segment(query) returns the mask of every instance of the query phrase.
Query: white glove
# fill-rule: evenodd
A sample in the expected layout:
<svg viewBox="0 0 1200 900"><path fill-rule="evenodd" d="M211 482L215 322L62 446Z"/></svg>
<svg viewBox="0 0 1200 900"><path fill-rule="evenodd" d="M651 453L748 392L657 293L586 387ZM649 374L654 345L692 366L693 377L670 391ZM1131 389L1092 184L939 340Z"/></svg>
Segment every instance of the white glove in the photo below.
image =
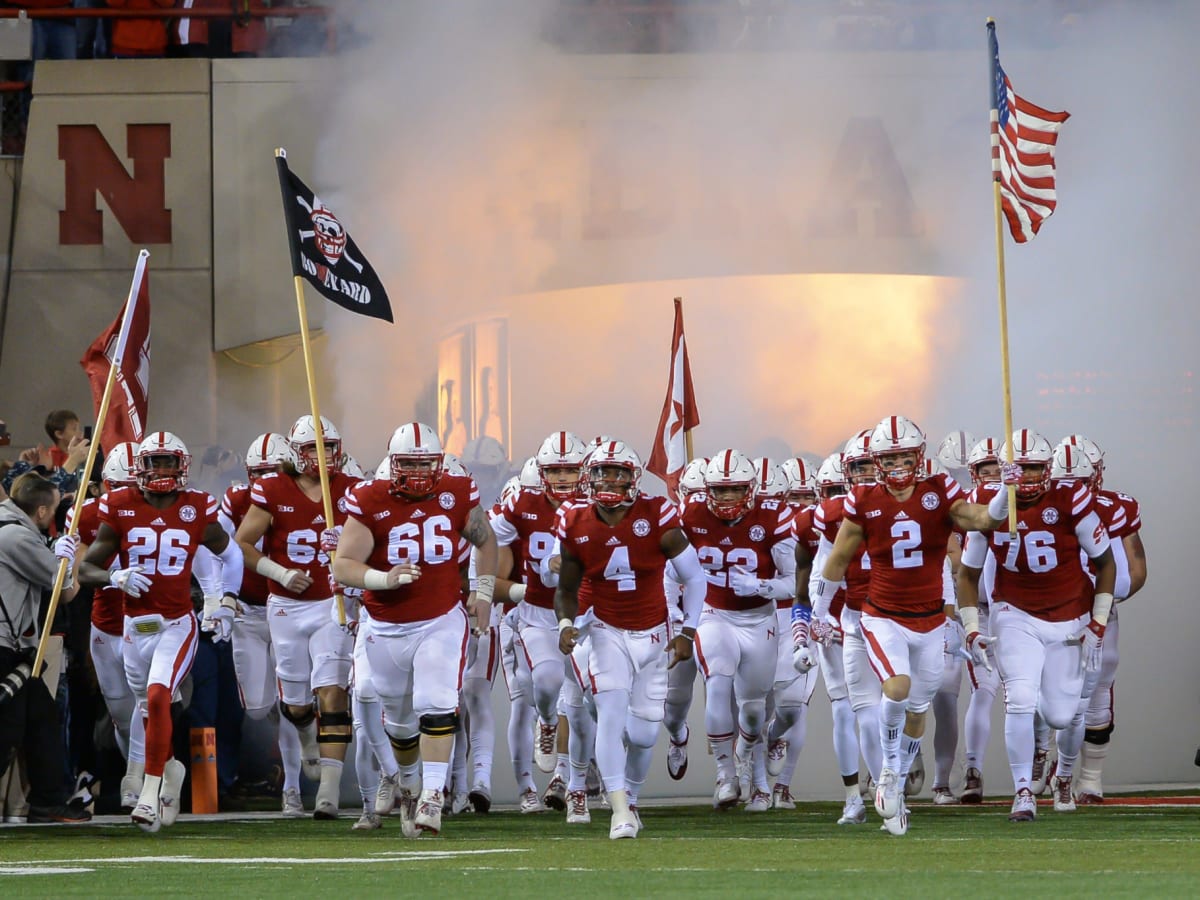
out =
<svg viewBox="0 0 1200 900"><path fill-rule="evenodd" d="M961 655L965 640L965 633L961 624L955 618L947 617L944 626L944 654L952 657Z"/></svg>
<svg viewBox="0 0 1200 900"><path fill-rule="evenodd" d="M736 596L743 597L755 596L759 594L761 583L759 579L741 566L733 566L730 571L728 577L729 586L734 592Z"/></svg>
<svg viewBox="0 0 1200 900"><path fill-rule="evenodd" d="M1107 627L1092 619L1084 630L1077 636L1076 641L1081 645L1082 655L1081 664L1084 672L1096 672L1101 668L1102 658L1102 640Z"/></svg>
<svg viewBox="0 0 1200 900"><path fill-rule="evenodd" d="M345 616L345 625L339 622L337 602L330 603L330 618L343 632L355 636L359 622L359 612L360 606L356 599L343 593L343 609Z"/></svg>
<svg viewBox="0 0 1200 900"><path fill-rule="evenodd" d="M66 560L69 566L73 565L79 546L79 535L68 534L58 538L53 547L53 552L56 558Z"/></svg>
<svg viewBox="0 0 1200 900"><path fill-rule="evenodd" d="M980 666L991 672L993 668L986 652L994 642L994 638L975 631L966 635L966 647L969 653L971 662L976 666Z"/></svg>
<svg viewBox="0 0 1200 900"><path fill-rule="evenodd" d="M222 642L231 640L232 626L237 613L236 605L227 605L223 600L212 614L211 619L214 642Z"/></svg>
<svg viewBox="0 0 1200 900"><path fill-rule="evenodd" d="M213 620L214 615L219 607L221 602L221 597L216 595L209 595L204 597L204 603L201 618L200 628L202 632L212 633L216 631L216 627Z"/></svg>
<svg viewBox="0 0 1200 900"><path fill-rule="evenodd" d="M1020 463L1014 462L1000 461L1000 466L1001 482L1006 486L1015 486L1021 484L1024 470Z"/></svg>
<svg viewBox="0 0 1200 900"><path fill-rule="evenodd" d="M795 645L793 650L792 659L793 668L801 675L806 674L816 666L818 661L817 653L813 647L806 643Z"/></svg>
<svg viewBox="0 0 1200 900"><path fill-rule="evenodd" d="M110 573L109 583L123 592L128 596L135 599L142 597L150 588L152 584L151 580L148 576L144 575L142 566L134 566L124 569L116 569Z"/></svg>

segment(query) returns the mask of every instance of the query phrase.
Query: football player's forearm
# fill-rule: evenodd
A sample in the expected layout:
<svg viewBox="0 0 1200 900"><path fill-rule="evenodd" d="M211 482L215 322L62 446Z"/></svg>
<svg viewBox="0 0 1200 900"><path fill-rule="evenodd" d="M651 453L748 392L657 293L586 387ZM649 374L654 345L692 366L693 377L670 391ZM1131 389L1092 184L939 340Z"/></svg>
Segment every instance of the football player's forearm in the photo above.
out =
<svg viewBox="0 0 1200 900"><path fill-rule="evenodd" d="M576 590L567 590L561 585L556 589L554 599L554 606L556 617L560 620L567 619L574 621L578 613L578 598Z"/></svg>
<svg viewBox="0 0 1200 900"><path fill-rule="evenodd" d="M331 571L336 581L346 586L362 589L366 587L364 578L370 567L366 564L340 555L335 557L331 565Z"/></svg>
<svg viewBox="0 0 1200 900"><path fill-rule="evenodd" d="M241 551L243 559L244 567L255 571L259 560L263 558L264 554L257 549L253 544L249 544L241 540L236 541Z"/></svg>
<svg viewBox="0 0 1200 900"><path fill-rule="evenodd" d="M77 580L81 585L100 586L104 586L109 584L109 572L107 568L103 568L85 559L79 565Z"/></svg>

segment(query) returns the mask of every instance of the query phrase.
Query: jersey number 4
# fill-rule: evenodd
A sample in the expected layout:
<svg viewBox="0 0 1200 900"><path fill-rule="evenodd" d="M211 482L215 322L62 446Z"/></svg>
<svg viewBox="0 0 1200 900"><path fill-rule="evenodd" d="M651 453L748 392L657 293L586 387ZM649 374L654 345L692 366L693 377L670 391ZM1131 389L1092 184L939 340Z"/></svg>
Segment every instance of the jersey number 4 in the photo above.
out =
<svg viewBox="0 0 1200 900"><path fill-rule="evenodd" d="M157 574L171 576L182 574L187 564L189 556L190 536L186 530L169 528L159 533L150 528L136 527L128 532L129 545L127 555L130 566L141 566L144 573L149 576Z"/></svg>

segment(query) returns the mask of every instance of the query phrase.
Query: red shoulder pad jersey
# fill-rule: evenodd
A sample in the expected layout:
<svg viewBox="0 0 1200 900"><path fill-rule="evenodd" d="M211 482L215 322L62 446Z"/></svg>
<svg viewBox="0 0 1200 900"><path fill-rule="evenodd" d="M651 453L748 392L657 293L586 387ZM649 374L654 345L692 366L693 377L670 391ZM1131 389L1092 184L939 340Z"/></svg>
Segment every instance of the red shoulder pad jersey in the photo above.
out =
<svg viewBox="0 0 1200 900"><path fill-rule="evenodd" d="M595 615L605 624L628 630L649 630L665 623L667 616L663 579L667 558L661 548L661 540L668 531L681 526L676 506L667 498L641 495L631 506L622 520L612 527L601 520L590 501L564 505L557 523L559 539L563 548L580 561L583 571L583 583L590 585L590 598Z"/></svg>
<svg viewBox="0 0 1200 900"><path fill-rule="evenodd" d="M1094 496L1084 481L1056 481L1036 503L1018 508L1017 520L1018 538L1013 540L1005 527L986 535L988 548L995 558L996 574L992 602L1009 604L1043 620L1055 622L1068 621L1091 611L1095 587L1084 566L1081 545L1077 530L1085 518L1095 511ZM1101 548L1108 548L1108 539L1103 524L1098 522L1090 534L1091 542ZM982 502L987 502L1003 486L987 484L976 491ZM972 556L966 563L975 568L983 568L972 539Z"/></svg>
<svg viewBox="0 0 1200 900"><path fill-rule="evenodd" d="M374 545L366 561L371 568L387 571L399 564L420 565L421 578L391 591L364 591L363 602L372 618L388 623L408 623L432 620L448 612L461 602L462 596L460 566L462 535L466 528L470 511L479 504L479 494L473 478L443 473L434 494L422 500L411 500L393 493L391 481L385 479L361 483L353 488L347 498L348 516L358 521L372 533Z"/></svg>
<svg viewBox="0 0 1200 900"><path fill-rule="evenodd" d="M251 504L251 487L247 485L232 485L226 491L221 502L220 513L229 519L235 532L242 522ZM255 606L265 606L270 589L267 579L251 567L246 567L244 571L239 596L240 602Z"/></svg>
<svg viewBox="0 0 1200 900"><path fill-rule="evenodd" d="M123 635L124 595L119 589L111 586L94 588L91 612L91 625L111 636ZM99 511L99 501L95 498L89 498L84 501L77 530L81 543L89 545L95 541L100 524ZM73 519L74 505L68 508L65 525L69 530ZM111 565L112 559L106 562Z"/></svg>
<svg viewBox="0 0 1200 900"><path fill-rule="evenodd" d="M508 499L492 521L499 546L512 546L514 557L514 572L520 571L520 577L526 585L525 603L542 608L552 609L555 590L544 585L538 572L539 564L553 549L555 537L554 531L558 511L542 491L534 489L523 489Z"/></svg>
<svg viewBox="0 0 1200 900"><path fill-rule="evenodd" d="M717 609L737 611L757 608L769 602L760 596L738 597L729 585L728 576L733 567L740 566L758 578L772 578L776 573L771 551L774 546L790 538L792 511L786 504L774 499L761 500L734 523L725 521L712 514L705 495L690 497L683 511L682 527L696 550L707 580L706 604Z"/></svg>
<svg viewBox="0 0 1200 900"><path fill-rule="evenodd" d="M1140 506L1137 500L1130 495L1103 489L1096 493L1097 512L1108 527L1110 538L1120 539L1139 532L1141 527Z"/></svg>
<svg viewBox="0 0 1200 900"><path fill-rule="evenodd" d="M918 480L908 500L900 502L882 485L857 485L844 499L844 518L863 529L870 568L869 594L863 612L896 620L913 631L929 632L943 624L945 617L943 603L943 571L949 538L953 530L950 507L965 496L960 486L949 475L937 474Z"/></svg>
<svg viewBox="0 0 1200 900"><path fill-rule="evenodd" d="M870 577L869 558L863 548L858 556L851 561L845 574L846 588L838 590L831 604L831 613L840 618L840 613L843 607L847 607L854 611L861 612L867 596ZM844 516L844 497L840 496L822 500L816 505L813 515L813 529L832 544L834 542Z"/></svg>
<svg viewBox="0 0 1200 900"><path fill-rule="evenodd" d="M272 473L259 477L251 489L251 504L261 508L271 515L273 521L263 536L262 553L274 562L287 568L303 571L313 583L300 594L293 594L274 581L268 580L271 593L285 599L322 600L330 598L328 556L318 547L322 530L346 522L346 493L358 482L351 476L339 472L331 474L330 485L334 522L326 524L322 498L311 499L299 487L294 476L283 473Z"/></svg>
<svg viewBox="0 0 1200 900"><path fill-rule="evenodd" d="M140 566L151 581L151 589L140 598L124 597L124 613L130 616L158 614L168 618L176 618L192 612L191 583L192 564L206 528L217 521L217 504L215 499L203 491L188 489L180 491L170 507L160 510L146 501L140 490L130 487L123 487L102 496L99 502L99 519L116 531L119 541L119 555L123 567Z"/></svg>

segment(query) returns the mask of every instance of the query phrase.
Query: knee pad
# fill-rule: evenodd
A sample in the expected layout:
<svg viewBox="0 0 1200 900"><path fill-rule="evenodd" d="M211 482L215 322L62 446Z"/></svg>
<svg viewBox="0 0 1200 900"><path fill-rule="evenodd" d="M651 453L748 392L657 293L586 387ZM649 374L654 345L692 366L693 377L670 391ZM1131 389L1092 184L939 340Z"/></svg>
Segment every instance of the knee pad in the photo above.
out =
<svg viewBox="0 0 1200 900"><path fill-rule="evenodd" d="M420 717L419 728L421 733L433 737L444 737L451 736L458 731L460 720L459 712L455 711L444 713L425 714Z"/></svg>
<svg viewBox="0 0 1200 900"><path fill-rule="evenodd" d="M311 707L306 710L306 712L300 715L293 713L289 705L282 703L280 705L280 714L294 725L298 729L303 729L313 722L316 717L316 711Z"/></svg>
<svg viewBox="0 0 1200 900"><path fill-rule="evenodd" d="M413 735L405 737L399 737L388 733L388 739L394 751L401 752L406 752L416 750L419 745L419 735Z"/></svg>
<svg viewBox="0 0 1200 900"><path fill-rule="evenodd" d="M632 716L627 720L625 732L630 746L639 747L644 749L653 748L657 741L660 723Z"/></svg>
<svg viewBox="0 0 1200 900"><path fill-rule="evenodd" d="M1096 729L1088 729L1085 731L1084 742L1095 745L1103 745L1109 743L1114 727L1111 723L1104 728Z"/></svg>
<svg viewBox="0 0 1200 900"><path fill-rule="evenodd" d="M319 743L336 743L347 744L351 742L352 736L352 717L348 711L332 712L322 712L318 718L317 738Z"/></svg>

